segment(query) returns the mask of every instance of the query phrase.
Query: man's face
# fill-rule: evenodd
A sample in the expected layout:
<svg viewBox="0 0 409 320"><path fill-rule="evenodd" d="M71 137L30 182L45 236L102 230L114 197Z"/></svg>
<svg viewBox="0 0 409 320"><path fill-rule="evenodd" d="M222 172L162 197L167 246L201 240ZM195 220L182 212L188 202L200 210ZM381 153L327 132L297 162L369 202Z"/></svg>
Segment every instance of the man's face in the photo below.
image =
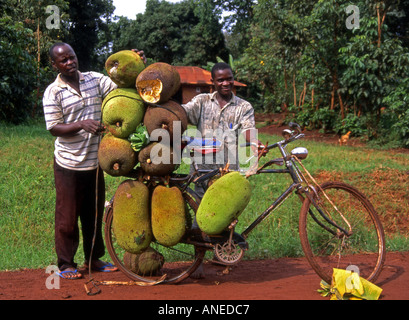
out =
<svg viewBox="0 0 409 320"><path fill-rule="evenodd" d="M215 74L212 80L216 90L221 96L228 97L231 95L233 89L234 83L234 77L232 71L229 69L225 69L223 70L216 70Z"/></svg>
<svg viewBox="0 0 409 320"><path fill-rule="evenodd" d="M53 67L59 70L61 74L68 77L72 77L76 75L78 68L78 62L77 57L73 49L68 45L63 45L54 48L54 58L52 62Z"/></svg>

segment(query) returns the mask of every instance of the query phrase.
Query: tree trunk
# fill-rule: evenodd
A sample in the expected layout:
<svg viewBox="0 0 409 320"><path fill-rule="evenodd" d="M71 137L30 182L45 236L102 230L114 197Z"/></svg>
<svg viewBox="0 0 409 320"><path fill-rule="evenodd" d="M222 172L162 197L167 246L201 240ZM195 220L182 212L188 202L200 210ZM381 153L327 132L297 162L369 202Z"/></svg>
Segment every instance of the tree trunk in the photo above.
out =
<svg viewBox="0 0 409 320"><path fill-rule="evenodd" d="M305 96L307 93L307 82L304 81L304 89L302 95L302 102L301 107L304 107L305 100Z"/></svg>
<svg viewBox="0 0 409 320"><path fill-rule="evenodd" d="M314 82L315 84L314 79L314 74L315 64L313 64L312 69L313 67L312 82L311 98L311 106L313 110L314 107Z"/></svg>
<svg viewBox="0 0 409 320"><path fill-rule="evenodd" d="M345 111L343 101L340 93L337 89L338 93L338 97L340 105L341 113L341 119L344 120L345 118Z"/></svg>
<svg viewBox="0 0 409 320"><path fill-rule="evenodd" d="M382 27L386 16L387 10L387 8L386 7L382 13L381 14L380 5L378 2L376 9L377 10L378 26L378 39L377 43L378 49L381 45L382 29Z"/></svg>
<svg viewBox="0 0 409 320"><path fill-rule="evenodd" d="M293 84L294 100L294 106L297 106L297 98L296 94L297 96L296 87L295 77L295 73L294 71L293 78Z"/></svg>
<svg viewBox="0 0 409 320"><path fill-rule="evenodd" d="M36 111L38 107L38 103L40 96L40 64L41 60L40 43L40 21L38 17L37 26L37 66L36 85L37 85L36 92L36 99L32 112L32 118L36 117L35 116Z"/></svg>
<svg viewBox="0 0 409 320"><path fill-rule="evenodd" d="M332 90L331 97L331 105L330 110L333 110L334 109L335 95L335 87L334 85Z"/></svg>
<svg viewBox="0 0 409 320"><path fill-rule="evenodd" d="M285 65L284 66L284 79L285 91L285 95L284 100L285 98L284 105L284 112L286 112L288 108L288 98L287 100L288 94L288 86L287 71Z"/></svg>

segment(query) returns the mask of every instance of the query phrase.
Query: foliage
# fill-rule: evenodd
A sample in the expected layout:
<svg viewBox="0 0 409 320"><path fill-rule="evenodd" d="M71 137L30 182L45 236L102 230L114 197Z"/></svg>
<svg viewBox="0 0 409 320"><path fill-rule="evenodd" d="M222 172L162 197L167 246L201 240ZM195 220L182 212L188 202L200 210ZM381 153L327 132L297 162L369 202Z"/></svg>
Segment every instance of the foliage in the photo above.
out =
<svg viewBox="0 0 409 320"><path fill-rule="evenodd" d="M353 12L347 10L352 3L348 0L215 0L185 0L175 3L162 0L148 0L145 12L130 19L123 17L113 17L114 8L112 0L83 1L70 0L0 0L2 31L2 56L15 64L3 65L1 74L2 120L21 122L28 115L35 116L41 112L41 97L45 87L56 77L49 65L48 49L55 41L67 41L74 47L79 59L81 71L93 70L101 72L108 55L123 49L143 49L148 57L148 63L162 61L177 65L192 65L210 67L217 61L234 61L235 79L248 84L246 97L259 112L285 112L288 118L300 121L304 126L342 134L348 131L383 144L388 140L407 147L408 143L406 103L404 99L407 90L404 86L409 75L409 0L355 0ZM51 4L60 8L61 27L57 29L48 29L45 24L48 14L44 9ZM358 7L359 27L354 29L346 26L352 15ZM14 41L15 46L6 46Z"/></svg>
<svg viewBox="0 0 409 320"><path fill-rule="evenodd" d="M226 32L226 44L230 52L234 57L238 57L242 55L250 40L250 35L249 31L254 15L254 8L257 2L253 0L232 0L228 1L222 0L213 1L218 9L228 13L223 19L224 23L224 28L229 32Z"/></svg>
<svg viewBox="0 0 409 320"><path fill-rule="evenodd" d="M102 70L100 62L97 55L98 51L99 37L101 33L105 33L109 31L109 27L110 19L114 11L113 0L93 0L92 2L79 0L68 0L69 4L69 8L68 13L70 17L69 32L67 36L63 38L64 42L68 42L74 49L78 57L81 71L85 71Z"/></svg>
<svg viewBox="0 0 409 320"><path fill-rule="evenodd" d="M404 147L409 148L409 82L409 78L405 78L396 88L390 95L384 98L384 103L390 107L384 110L383 119L387 119L389 120L385 127L393 133L396 137L398 141L401 141Z"/></svg>
<svg viewBox="0 0 409 320"><path fill-rule="evenodd" d="M238 74L242 81L257 84L256 90L261 93L263 109L267 111L282 109L291 118L301 122L306 127L333 131L340 134L351 131L356 135L365 135L370 139L378 139L385 133L384 126L398 120L388 113L394 98L387 99L394 91L397 83L401 82L408 77L409 63L409 51L405 41L407 21L402 17L409 2L359 0L353 3L358 10L359 27L354 23L355 29L347 25L348 20L355 11L347 13L347 8L352 4L348 0L275 1L259 0L253 11L254 15L250 31L251 38L248 46L238 62ZM394 30L401 33L389 32L388 24L392 25ZM399 120L403 134L404 124Z"/></svg>
<svg viewBox="0 0 409 320"><path fill-rule="evenodd" d="M148 0L146 4L146 10L144 14L138 14L135 20L131 20L121 17L117 23L111 26L113 46L113 51L134 48L142 48L152 60L176 64L194 65L198 66L203 65L210 61L215 61L218 55L225 60L228 56L221 30L221 26L218 21L218 14L211 0L188 0L178 3L170 3L166 1L154 0Z"/></svg>
<svg viewBox="0 0 409 320"><path fill-rule="evenodd" d="M0 66L0 120L5 120L12 123L18 123L26 118L30 113L32 106L32 100L30 96L35 85L31 78L36 71L36 63L35 58L26 51L26 48L32 44L33 39L31 30L24 27L22 23L16 22L13 23L10 17L0 18L0 60L3 62Z"/></svg>
<svg viewBox="0 0 409 320"><path fill-rule="evenodd" d="M19 123L30 117L38 115L42 109L40 105L42 93L45 87L54 77L50 70L48 56L48 49L53 42L65 33L64 22L67 17L64 13L60 14L61 28L47 28L47 19L50 15L46 10L48 5L55 5L62 11L67 8L65 0L46 1L30 0L9 0L6 5L0 4L2 11L2 41L14 44L6 50L1 52L4 61L9 61L13 64L2 64L2 91L8 87L7 98L2 99L2 110L1 119L10 122ZM8 40L4 39L8 33Z"/></svg>

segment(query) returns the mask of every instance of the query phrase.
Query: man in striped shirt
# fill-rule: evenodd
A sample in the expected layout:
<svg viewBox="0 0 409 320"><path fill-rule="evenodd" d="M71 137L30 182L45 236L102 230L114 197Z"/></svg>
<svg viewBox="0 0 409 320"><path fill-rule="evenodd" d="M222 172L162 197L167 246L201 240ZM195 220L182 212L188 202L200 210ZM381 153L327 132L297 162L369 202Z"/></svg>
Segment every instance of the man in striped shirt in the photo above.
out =
<svg viewBox="0 0 409 320"><path fill-rule="evenodd" d="M242 134L248 142L253 142L260 147L262 144L257 138L257 131L255 128L254 110L251 104L233 93L234 83L234 76L231 68L227 63L219 62L214 65L211 72L211 80L215 89L214 93L205 93L197 95L190 101L182 105L186 112L188 117L189 123L196 126L198 132L202 138L215 138L223 143L223 148L220 154L212 154L201 157L200 154L195 154L195 159L197 166L200 170L213 170L218 168L222 168L229 162L229 170L239 170L240 166L238 154L238 144L239 134ZM200 198L204 195L204 188L200 186L196 186L196 191ZM252 146L253 152L258 153L257 147ZM195 170L191 167L191 171Z"/></svg>
<svg viewBox="0 0 409 320"><path fill-rule="evenodd" d="M102 234L102 220L105 198L105 188L103 172L98 169L98 161L97 156L100 138L100 133L103 129L101 122L101 105L104 98L109 92L117 87L110 78L99 73L93 72L80 73L78 69L78 60L72 47L65 43L56 43L50 49L50 55L52 66L60 72L55 81L47 87L43 97L43 106L47 130L55 137L54 169L56 193L55 230L55 246L58 259L59 275L64 278L75 279L82 277L77 268L74 258L79 242L79 236L78 217L81 221L84 252L86 260L92 255L92 262L85 260L85 267L103 271L116 271L116 267L99 260L104 255L105 251ZM97 226L95 231L95 224L96 210L97 210ZM92 245L95 232L95 241ZM138 52L141 56L144 52Z"/></svg>

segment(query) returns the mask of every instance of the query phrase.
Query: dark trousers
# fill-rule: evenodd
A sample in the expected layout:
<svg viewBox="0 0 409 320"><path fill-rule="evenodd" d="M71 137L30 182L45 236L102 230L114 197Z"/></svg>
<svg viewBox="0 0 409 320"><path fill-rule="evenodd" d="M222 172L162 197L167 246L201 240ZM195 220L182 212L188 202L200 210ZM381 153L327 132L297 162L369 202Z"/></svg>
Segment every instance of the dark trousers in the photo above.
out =
<svg viewBox="0 0 409 320"><path fill-rule="evenodd" d="M81 171L76 171L63 168L54 161L54 170L56 193L55 228L55 245L58 261L58 267L63 270L69 267L75 267L78 265L74 261L74 257L77 251L79 243L79 228L78 219L80 220L83 239L83 245L85 260L89 260L90 256L92 250L92 260L100 258L105 254L102 232L102 222L105 199L105 187L103 170ZM98 209L97 222L94 246L92 249L92 245L95 228L96 206L96 179L98 171Z"/></svg>

